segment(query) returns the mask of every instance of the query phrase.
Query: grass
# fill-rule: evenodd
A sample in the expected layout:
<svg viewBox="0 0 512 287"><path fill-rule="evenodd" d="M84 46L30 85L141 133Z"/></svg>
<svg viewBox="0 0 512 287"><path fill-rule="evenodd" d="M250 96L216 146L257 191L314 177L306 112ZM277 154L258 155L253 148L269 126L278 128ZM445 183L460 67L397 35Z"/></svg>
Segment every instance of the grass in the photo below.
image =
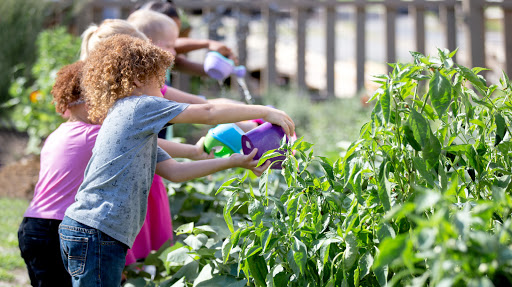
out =
<svg viewBox="0 0 512 287"><path fill-rule="evenodd" d="M19 269L25 269L25 264L20 255L20 252L18 246L17 231L23 217L23 215L28 205L28 201L24 199L0 198L0 279L0 287L2 282L15 282L15 277L12 272Z"/></svg>

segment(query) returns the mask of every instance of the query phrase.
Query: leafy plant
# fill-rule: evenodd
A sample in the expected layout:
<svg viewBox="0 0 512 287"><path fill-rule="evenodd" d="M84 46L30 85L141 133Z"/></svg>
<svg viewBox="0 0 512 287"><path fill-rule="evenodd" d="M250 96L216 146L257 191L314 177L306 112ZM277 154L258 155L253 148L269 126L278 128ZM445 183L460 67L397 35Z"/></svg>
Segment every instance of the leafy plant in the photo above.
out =
<svg viewBox="0 0 512 287"><path fill-rule="evenodd" d="M240 173L218 186L216 197L222 202L216 205L215 212L221 212L229 232L221 236L206 233L190 223L180 228L180 232L188 234L187 243L176 247L202 268L193 269L218 286L364 286L507 286L512 284L511 196L510 133L512 86L507 76L503 74L500 87L487 84L479 68L470 69L456 64L451 59L455 52L439 50L438 57L429 57L413 52L414 63L394 65L391 74L376 77L381 86L371 99L375 104L370 121L362 126L359 139L351 144L344 156L333 161L326 157L314 155L312 145L301 138L294 143L282 143L280 150L286 154L280 174L268 169L258 181ZM189 270L186 264L178 264L177 269L166 271L175 281L160 286L201 286L194 274L178 279L179 270ZM260 162L283 154L270 150L261 158ZM169 255L164 263L171 266L180 260ZM200 235L202 244L192 244Z"/></svg>
<svg viewBox="0 0 512 287"><path fill-rule="evenodd" d="M3 53L0 53L0 109L2 104L6 102L10 97L8 92L10 84L16 71L16 66L30 67L36 59L36 45L34 40L42 29L47 5L46 1L30 0L4 0L0 2L0 11L2 11L2 17L0 17L0 49ZM20 75L22 71L18 69L17 75Z"/></svg>
<svg viewBox="0 0 512 287"><path fill-rule="evenodd" d="M250 223L235 230L225 242L224 260L229 263L231 250L239 247L238 260L240 273L256 286L382 286L389 284L435 285L448 282L463 286L481 283L510 281L509 256L510 232L509 219L510 201L508 192L510 181L510 81L505 74L501 80L502 90L494 85L487 86L484 77L476 75L483 69L471 69L455 64L451 59L454 53L440 50L438 59L412 52L415 62L410 64L394 64L393 73L377 77L381 87L372 98L376 102L370 121L362 127L360 139L352 143L345 156L333 162L323 157L314 157L308 150L312 145L301 141L295 145L297 152L293 158L289 152L282 173L288 187L280 197L266 196L264 176L258 185L263 196L251 198L249 204ZM246 189L234 181L229 188L235 188L234 194L241 194ZM449 262L457 272L442 272ZM320 172L312 167L316 164L321 166ZM486 258L480 267L481 258Z"/></svg>
<svg viewBox="0 0 512 287"><path fill-rule="evenodd" d="M19 77L12 83L9 91L12 97L5 105L13 108L11 118L18 130L27 132L29 136L29 142L27 148L28 153L39 153L41 140L50 134L63 120L62 116L57 113L52 102L53 97L50 93L54 83L56 75L59 69L65 65L70 64L78 59L80 43L80 39L66 32L64 27L44 31L38 37L36 42L37 48L37 60L31 70L31 77L37 79L32 84L27 77Z"/></svg>

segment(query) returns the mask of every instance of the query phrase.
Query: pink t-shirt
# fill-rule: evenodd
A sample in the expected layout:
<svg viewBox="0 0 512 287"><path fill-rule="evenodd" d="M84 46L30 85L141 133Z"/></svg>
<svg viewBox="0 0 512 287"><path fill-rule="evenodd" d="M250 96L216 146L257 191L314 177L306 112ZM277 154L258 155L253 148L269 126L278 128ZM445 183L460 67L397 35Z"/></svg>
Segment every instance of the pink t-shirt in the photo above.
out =
<svg viewBox="0 0 512 287"><path fill-rule="evenodd" d="M83 180L85 169L92 155L92 152L100 126L88 124L81 122L67 122L62 124L47 138L41 151L41 157L39 179L36 185L33 199L23 217L28 217L63 220L66 209L75 201L75 196L79 187Z"/></svg>

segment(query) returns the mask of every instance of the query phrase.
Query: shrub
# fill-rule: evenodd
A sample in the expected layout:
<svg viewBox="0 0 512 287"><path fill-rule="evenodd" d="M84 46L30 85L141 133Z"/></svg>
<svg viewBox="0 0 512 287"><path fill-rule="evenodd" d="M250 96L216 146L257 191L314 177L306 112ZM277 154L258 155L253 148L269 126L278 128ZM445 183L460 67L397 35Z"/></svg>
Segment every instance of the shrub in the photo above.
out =
<svg viewBox="0 0 512 287"><path fill-rule="evenodd" d="M14 75L20 76L21 75L28 76L28 71L22 69L25 67L31 67L36 59L36 44L34 40L42 29L45 15L46 1L32 0L2 0L0 3L0 10L3 14L0 18L0 54L0 110L1 104L6 102L10 97L8 91L9 87Z"/></svg>
<svg viewBox="0 0 512 287"><path fill-rule="evenodd" d="M36 44L37 48L37 60L31 70L30 77L36 79L32 84L28 77L18 77L11 85L9 91L12 99L7 102L6 106L12 107L11 118L18 130L27 132L29 136L29 142L27 148L28 153L39 153L41 140L47 136L63 122L63 118L56 112L53 104L51 103L53 98L50 92L53 86L57 71L65 65L70 64L78 59L80 47L80 39L66 32L66 28L61 27L43 31L37 38Z"/></svg>

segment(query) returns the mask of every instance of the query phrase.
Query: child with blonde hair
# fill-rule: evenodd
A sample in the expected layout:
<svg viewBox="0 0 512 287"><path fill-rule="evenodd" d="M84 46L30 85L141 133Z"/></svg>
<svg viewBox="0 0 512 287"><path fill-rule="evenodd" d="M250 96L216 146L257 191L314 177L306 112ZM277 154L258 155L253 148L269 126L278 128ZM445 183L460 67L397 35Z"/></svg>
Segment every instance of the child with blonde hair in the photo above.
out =
<svg viewBox="0 0 512 287"><path fill-rule="evenodd" d="M142 39L148 39L145 34L141 32L135 27L125 20L119 19L106 19L99 25L92 24L82 34L82 40L80 56L80 60L85 60L93 49L95 48L97 44L114 35L122 34L131 36ZM174 88L162 85L162 92L167 99L179 102L192 103L203 103L207 102L205 99L189 93L184 92Z"/></svg>
<svg viewBox="0 0 512 287"><path fill-rule="evenodd" d="M182 35L183 24L182 21L182 14L175 5L172 0L166 1L148 1L136 9L139 10L150 10L161 13L169 17L177 24L179 32L179 36L176 40L175 45L175 49L178 54L175 59L175 69L189 74L203 76L207 76L202 64L188 60L183 54L196 50L203 49L207 49L211 51L215 51L232 60L238 63L238 60L236 56L228 46L221 42L208 39L198 39L190 38L187 36Z"/></svg>
<svg viewBox="0 0 512 287"><path fill-rule="evenodd" d="M155 172L172 181L178 182L204 176L227 168L240 167L249 169L259 176L270 165L257 166L257 161L253 159L257 150L248 155L235 154L228 158L210 159L197 162L178 162L171 158L157 146L157 133L167 123L189 123L212 124L226 123L255 118L262 118L267 121L281 126L289 137L294 133L294 124L291 118L282 111L264 106L229 104L203 104L191 105L173 102L162 97L160 90L166 68L172 63L173 55L143 40L124 35L115 35L99 44L92 52L86 63L82 83L86 96L90 119L102 123L91 158L85 172L84 180L77 193L76 200L67 210L59 229L63 262L73 278L73 286L119 286L127 248L132 245L146 215L147 199L152 177Z"/></svg>

